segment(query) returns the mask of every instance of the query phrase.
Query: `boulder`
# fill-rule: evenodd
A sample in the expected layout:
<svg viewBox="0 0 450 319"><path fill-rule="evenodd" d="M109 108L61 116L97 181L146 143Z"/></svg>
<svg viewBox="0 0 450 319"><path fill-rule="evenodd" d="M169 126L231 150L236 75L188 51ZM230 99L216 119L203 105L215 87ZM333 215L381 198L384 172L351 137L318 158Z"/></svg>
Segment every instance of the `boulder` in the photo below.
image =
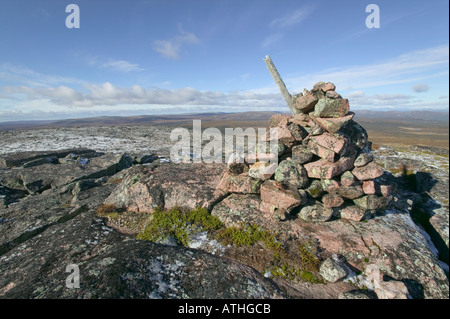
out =
<svg viewBox="0 0 450 319"><path fill-rule="evenodd" d="M240 175L234 176L225 171L225 164L196 164L192 163L178 164L170 163L156 167L135 166L128 170L116 188L105 201L105 203L128 211L152 213L156 207L168 209L179 206L193 209L199 207L210 208L215 201L217 196L222 196L228 192L257 192L259 183L247 176Z"/></svg>

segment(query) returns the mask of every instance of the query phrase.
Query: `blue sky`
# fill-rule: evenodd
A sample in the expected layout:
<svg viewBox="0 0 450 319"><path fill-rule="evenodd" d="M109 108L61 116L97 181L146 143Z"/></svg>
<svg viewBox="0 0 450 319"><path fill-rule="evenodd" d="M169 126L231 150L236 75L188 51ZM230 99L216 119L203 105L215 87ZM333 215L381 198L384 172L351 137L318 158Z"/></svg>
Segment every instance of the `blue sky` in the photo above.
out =
<svg viewBox="0 0 450 319"><path fill-rule="evenodd" d="M266 54L270 55L291 93L295 94L319 81L332 81L340 94L349 99L351 109L390 110L449 110L449 0L418 1L414 0L316 0L312 1L286 0L192 0L188 1L100 0L3 0L0 4L0 121L56 119L106 115L168 114L190 112L289 111L263 61ZM78 4L80 11L80 28L67 29L65 7L71 3ZM366 6L372 3L378 5L380 12L380 28L366 28Z"/></svg>

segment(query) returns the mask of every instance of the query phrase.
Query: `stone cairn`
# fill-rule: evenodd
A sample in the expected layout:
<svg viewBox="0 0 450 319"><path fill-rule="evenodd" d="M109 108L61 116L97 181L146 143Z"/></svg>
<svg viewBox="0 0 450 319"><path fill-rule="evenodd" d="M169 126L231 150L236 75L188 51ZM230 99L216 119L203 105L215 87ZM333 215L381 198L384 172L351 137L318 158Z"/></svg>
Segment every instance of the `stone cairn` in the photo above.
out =
<svg viewBox="0 0 450 319"><path fill-rule="evenodd" d="M276 114L270 118L269 127L278 130L278 164L269 162L270 154L257 154L256 163L253 155L247 155L242 161L235 154L229 159L227 167L217 187L218 191L225 193L258 194L261 200L260 211L272 214L277 218L284 219L288 213L295 213L305 221L324 222L334 218L343 218L355 221L361 221L377 211L387 207L394 185L385 185L380 177L385 173L381 166L375 163L370 153L371 146L366 130L353 120L354 113L349 111L349 100L343 98L335 91L336 87L333 83L318 82L310 91L305 89L302 93L289 97L292 115ZM268 144L271 135L267 134L263 138Z"/></svg>

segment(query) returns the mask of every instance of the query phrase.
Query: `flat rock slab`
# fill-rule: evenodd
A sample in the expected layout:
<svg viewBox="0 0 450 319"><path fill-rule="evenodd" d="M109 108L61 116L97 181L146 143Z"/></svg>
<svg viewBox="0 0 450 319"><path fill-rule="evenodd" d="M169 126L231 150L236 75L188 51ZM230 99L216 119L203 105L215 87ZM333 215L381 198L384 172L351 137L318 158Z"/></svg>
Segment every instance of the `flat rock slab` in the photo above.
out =
<svg viewBox="0 0 450 319"><path fill-rule="evenodd" d="M234 261L200 251L181 247L174 247L136 240L125 236L108 227L103 221L95 216L95 211L91 210L83 213L64 223L55 225L0 257L0 297L9 299L20 298L49 298L117 299L152 298L163 299L200 298L205 299L222 298L237 299L282 298L283 294L275 283L269 279L265 278L254 269ZM66 271L66 266L76 264L80 273L80 288L68 288L65 283L71 273Z"/></svg>
<svg viewBox="0 0 450 319"><path fill-rule="evenodd" d="M110 204L128 211L145 212L153 212L156 207L164 208L168 209L179 206L193 209L199 207L204 207L209 209L216 200L216 188L219 183L222 174L226 168L226 164L178 164L168 163L152 168L148 168L144 166L135 166L127 171L122 181L106 200L104 204ZM230 174L226 170L224 174Z"/></svg>
<svg viewBox="0 0 450 319"><path fill-rule="evenodd" d="M34 160L52 157L61 158L65 157L71 153L79 155L93 154L97 152L91 149L80 148L78 149L66 149L55 151L49 151L23 152L5 155L0 157L0 168L5 168L21 166L23 164Z"/></svg>
<svg viewBox="0 0 450 319"><path fill-rule="evenodd" d="M100 156L91 158L86 160L84 164L80 164L76 162L70 162L62 164L44 164L37 166L4 170L0 171L0 184L13 189L25 190L31 193L38 193L50 188L54 188L84 179L99 178L105 176L110 176L123 169L128 168L133 164L133 159L127 154L107 154Z"/></svg>

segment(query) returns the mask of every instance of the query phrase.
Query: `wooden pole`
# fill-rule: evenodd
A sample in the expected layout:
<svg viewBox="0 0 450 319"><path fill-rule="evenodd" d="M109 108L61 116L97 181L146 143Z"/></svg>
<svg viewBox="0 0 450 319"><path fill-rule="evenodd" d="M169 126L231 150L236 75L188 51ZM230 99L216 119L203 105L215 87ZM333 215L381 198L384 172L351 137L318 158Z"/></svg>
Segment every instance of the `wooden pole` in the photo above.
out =
<svg viewBox="0 0 450 319"><path fill-rule="evenodd" d="M278 72L271 59L269 55L266 55L264 61L266 64L272 77L277 85L290 110L294 116L297 112L298 113L294 107L293 108L293 103L292 98Z"/></svg>

